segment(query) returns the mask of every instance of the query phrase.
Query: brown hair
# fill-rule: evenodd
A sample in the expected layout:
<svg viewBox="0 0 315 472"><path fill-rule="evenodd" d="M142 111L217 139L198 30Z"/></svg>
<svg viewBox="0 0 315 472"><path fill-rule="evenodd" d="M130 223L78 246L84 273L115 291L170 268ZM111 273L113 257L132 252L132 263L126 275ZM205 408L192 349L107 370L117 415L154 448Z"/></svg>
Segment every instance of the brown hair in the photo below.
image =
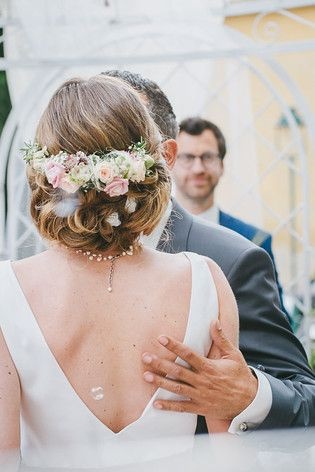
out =
<svg viewBox="0 0 315 472"><path fill-rule="evenodd" d="M91 189L86 192L79 190L75 196L77 202L71 214L63 216L58 211L58 205L67 197L61 189L52 187L44 175L28 167L28 178L32 193L30 207L32 217L40 233L45 239L58 242L70 248L79 248L93 251L111 248L125 249L136 241L141 233L149 234L159 222L169 200L171 187L170 178L162 153L161 138L157 128L136 91L119 79L101 75L85 80L77 78L67 81L57 90L51 99L39 122L36 134L36 140L40 146L46 146L50 154L57 154L60 150L75 154L79 150L89 154L108 149L127 150L129 146L143 138L146 144L146 150L156 162L153 173L141 183L129 183L128 194L116 197L110 197L105 193ZM116 211L122 224L114 228L106 220ZM127 197L134 198L137 204L136 211L130 214L126 208Z"/></svg>
<svg viewBox="0 0 315 472"><path fill-rule="evenodd" d="M179 125L179 133L184 132L191 135L196 136L200 135L206 130L210 130L214 135L217 141L220 159L223 160L225 156L226 152L226 144L224 136L221 130L213 123L208 120L202 118L198 116L194 117L190 117L183 120Z"/></svg>

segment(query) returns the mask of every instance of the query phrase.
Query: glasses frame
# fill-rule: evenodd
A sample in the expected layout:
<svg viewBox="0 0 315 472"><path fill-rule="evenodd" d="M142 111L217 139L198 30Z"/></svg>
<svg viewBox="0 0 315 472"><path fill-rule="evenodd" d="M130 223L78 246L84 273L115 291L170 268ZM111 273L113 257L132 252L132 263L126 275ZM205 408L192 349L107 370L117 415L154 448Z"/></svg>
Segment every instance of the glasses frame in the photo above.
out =
<svg viewBox="0 0 315 472"><path fill-rule="evenodd" d="M211 168L219 161L223 162L219 154L211 151L207 151L198 156L190 153L179 153L177 157L177 161L179 162L181 166L188 169L192 167L195 162L196 159L200 159L202 163L205 168Z"/></svg>

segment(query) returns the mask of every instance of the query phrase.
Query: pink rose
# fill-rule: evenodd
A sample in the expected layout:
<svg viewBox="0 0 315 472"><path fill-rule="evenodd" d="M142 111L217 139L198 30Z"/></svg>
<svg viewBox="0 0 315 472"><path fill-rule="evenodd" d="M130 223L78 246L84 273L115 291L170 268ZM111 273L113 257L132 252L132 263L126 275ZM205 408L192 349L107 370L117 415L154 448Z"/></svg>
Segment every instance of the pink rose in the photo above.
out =
<svg viewBox="0 0 315 472"><path fill-rule="evenodd" d="M111 197L123 195L123 194L127 193L128 189L128 179L118 178L120 177L115 177L111 183L107 185L104 191Z"/></svg>
<svg viewBox="0 0 315 472"><path fill-rule="evenodd" d="M47 179L50 184L52 184L53 188L56 188L60 186L60 183L63 178L65 174L65 169L63 165L56 162L49 161L51 162L48 162L45 168L45 172Z"/></svg>

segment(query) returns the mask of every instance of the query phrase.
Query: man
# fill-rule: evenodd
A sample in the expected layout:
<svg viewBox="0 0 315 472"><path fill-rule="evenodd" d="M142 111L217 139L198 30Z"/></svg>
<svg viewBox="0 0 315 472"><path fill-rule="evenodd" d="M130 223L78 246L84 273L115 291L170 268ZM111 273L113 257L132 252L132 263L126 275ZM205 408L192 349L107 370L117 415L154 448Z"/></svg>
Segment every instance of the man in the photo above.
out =
<svg viewBox="0 0 315 472"><path fill-rule="evenodd" d="M226 152L226 142L221 130L213 123L199 117L192 117L182 121L179 126L179 133L177 138L178 154L172 173L176 186L176 200L189 212L207 221L219 224L237 232L254 243L266 250L274 263L275 275L280 297L282 311L288 316L284 307L282 295L283 291L278 279L278 275L272 250L272 235L233 216L222 211L215 203L215 190L224 172L224 159Z"/></svg>
<svg viewBox="0 0 315 472"><path fill-rule="evenodd" d="M308 365L305 353L282 313L272 263L265 251L239 235L223 227L198 221L174 201L147 242L151 246L169 252L192 251L212 258L223 270L233 290L238 304L240 320L240 351L231 345L218 325L211 329L212 338L223 356L219 359L211 360L200 357L175 339L162 337L161 344L194 367L189 373L192 394L189 401L160 401L156 407L183 412L187 411L201 415L211 412L215 418L231 420L230 432L239 432L257 428L263 429L281 427L315 425L315 378ZM177 150L175 139L176 119L167 98L155 83L136 74L124 71L107 71L107 75L118 77L127 82L139 92L164 136L165 158L171 168L174 164ZM188 370L170 362L165 366L162 359L154 357L145 367L154 374L152 385L180 393L185 390L187 383L182 377ZM199 416L197 432L206 432L206 426ZM166 239L163 234L165 227L172 237ZM248 369L246 361L255 371Z"/></svg>

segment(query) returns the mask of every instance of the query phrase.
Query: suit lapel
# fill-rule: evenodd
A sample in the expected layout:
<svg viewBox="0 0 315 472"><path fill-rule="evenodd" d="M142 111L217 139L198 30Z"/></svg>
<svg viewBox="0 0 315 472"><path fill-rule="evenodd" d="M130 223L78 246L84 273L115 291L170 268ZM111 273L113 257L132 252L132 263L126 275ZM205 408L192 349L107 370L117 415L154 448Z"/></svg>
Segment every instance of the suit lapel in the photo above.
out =
<svg viewBox="0 0 315 472"><path fill-rule="evenodd" d="M172 199L173 207L171 214L169 218L157 247L157 250L170 253L176 253L188 250L188 239L193 220L192 216L188 213L181 207L178 204L174 199Z"/></svg>

